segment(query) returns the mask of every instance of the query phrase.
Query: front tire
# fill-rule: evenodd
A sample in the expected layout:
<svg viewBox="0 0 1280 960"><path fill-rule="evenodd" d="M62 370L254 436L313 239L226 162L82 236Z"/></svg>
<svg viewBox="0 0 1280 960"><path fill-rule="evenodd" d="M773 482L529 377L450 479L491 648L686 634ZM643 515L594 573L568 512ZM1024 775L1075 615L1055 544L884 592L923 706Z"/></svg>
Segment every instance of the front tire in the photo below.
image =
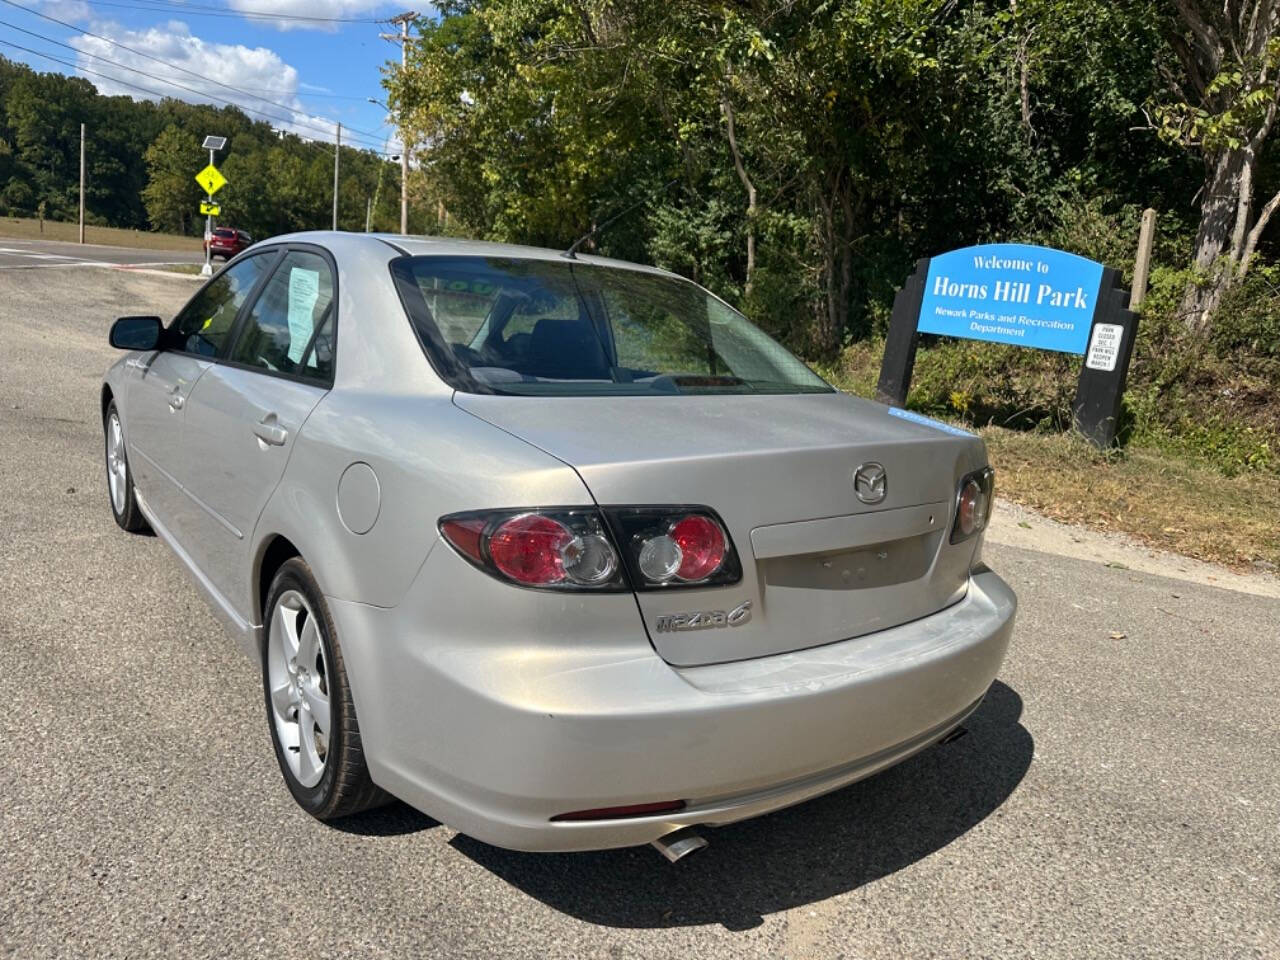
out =
<svg viewBox="0 0 1280 960"><path fill-rule="evenodd" d="M109 499L115 521L123 529L129 532L142 532L148 530L148 525L138 505L125 447L121 422L116 404L113 399L108 404L104 419L105 458Z"/></svg>
<svg viewBox="0 0 1280 960"><path fill-rule="evenodd" d="M293 558L283 564L272 582L265 611L264 692L268 722L278 764L288 788L299 805L318 820L332 820L386 803L391 798L372 782L364 758L361 738L335 625L313 574L301 558Z"/></svg>

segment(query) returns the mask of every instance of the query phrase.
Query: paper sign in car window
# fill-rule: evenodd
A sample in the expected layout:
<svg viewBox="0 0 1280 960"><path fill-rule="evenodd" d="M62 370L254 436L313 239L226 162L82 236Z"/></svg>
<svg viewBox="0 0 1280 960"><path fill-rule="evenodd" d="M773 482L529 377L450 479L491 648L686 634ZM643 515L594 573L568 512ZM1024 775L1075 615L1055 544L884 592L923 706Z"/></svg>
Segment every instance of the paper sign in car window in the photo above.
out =
<svg viewBox="0 0 1280 960"><path fill-rule="evenodd" d="M288 325L290 337L288 357L295 364L301 361L304 351L312 336L314 325L314 310L319 292L319 271L294 267L290 270L288 298Z"/></svg>

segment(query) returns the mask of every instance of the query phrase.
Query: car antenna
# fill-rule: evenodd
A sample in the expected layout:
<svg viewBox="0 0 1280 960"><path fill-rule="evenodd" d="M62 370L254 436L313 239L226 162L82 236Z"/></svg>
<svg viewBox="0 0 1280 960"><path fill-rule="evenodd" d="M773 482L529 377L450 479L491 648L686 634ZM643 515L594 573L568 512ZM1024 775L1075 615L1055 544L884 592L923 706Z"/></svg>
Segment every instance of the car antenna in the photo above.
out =
<svg viewBox="0 0 1280 960"><path fill-rule="evenodd" d="M566 258L572 260L577 260L576 253L583 243L602 232L618 220L629 214L638 208L651 202L654 196L649 195L642 198L608 219L579 238L561 255ZM679 178L673 178L662 186L660 193L664 195L669 188L678 182Z"/></svg>

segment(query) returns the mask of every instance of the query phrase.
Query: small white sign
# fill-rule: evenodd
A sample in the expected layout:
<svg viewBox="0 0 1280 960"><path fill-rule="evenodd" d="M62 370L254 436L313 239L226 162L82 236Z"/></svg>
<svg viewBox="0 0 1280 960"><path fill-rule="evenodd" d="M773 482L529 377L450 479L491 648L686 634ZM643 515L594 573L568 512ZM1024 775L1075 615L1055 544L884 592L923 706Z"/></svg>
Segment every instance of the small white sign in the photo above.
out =
<svg viewBox="0 0 1280 960"><path fill-rule="evenodd" d="M1086 363L1086 368L1110 372L1114 370L1118 361L1123 334L1123 326L1116 324L1096 324L1093 329L1088 349Z"/></svg>
<svg viewBox="0 0 1280 960"><path fill-rule="evenodd" d="M288 323L290 338L288 357L295 364L301 361L303 352L311 338L314 326L314 309L319 293L319 271L292 267L289 280Z"/></svg>

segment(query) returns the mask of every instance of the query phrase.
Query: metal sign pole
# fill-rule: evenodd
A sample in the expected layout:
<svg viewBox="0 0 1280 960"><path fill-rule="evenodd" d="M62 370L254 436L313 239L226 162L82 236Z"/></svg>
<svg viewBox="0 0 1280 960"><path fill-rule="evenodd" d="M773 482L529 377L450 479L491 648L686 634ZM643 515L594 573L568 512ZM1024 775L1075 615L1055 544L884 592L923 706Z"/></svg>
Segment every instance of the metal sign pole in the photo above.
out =
<svg viewBox="0 0 1280 960"><path fill-rule="evenodd" d="M226 138L212 135L208 135L201 146L209 151L209 165L196 176L197 181L206 191L206 201L201 206L206 216L204 239L205 261L201 271L202 276L212 276L211 251L210 247L213 233L213 217L221 212L213 203L214 194L226 184L226 180L214 165L216 152L226 146Z"/></svg>
<svg viewBox="0 0 1280 960"><path fill-rule="evenodd" d="M212 235L212 215L207 213L204 236L205 262L201 271L201 276L212 276L210 244ZM209 162L212 167L214 163L215 150L209 149ZM213 195L207 192L207 200L210 205L213 201Z"/></svg>

